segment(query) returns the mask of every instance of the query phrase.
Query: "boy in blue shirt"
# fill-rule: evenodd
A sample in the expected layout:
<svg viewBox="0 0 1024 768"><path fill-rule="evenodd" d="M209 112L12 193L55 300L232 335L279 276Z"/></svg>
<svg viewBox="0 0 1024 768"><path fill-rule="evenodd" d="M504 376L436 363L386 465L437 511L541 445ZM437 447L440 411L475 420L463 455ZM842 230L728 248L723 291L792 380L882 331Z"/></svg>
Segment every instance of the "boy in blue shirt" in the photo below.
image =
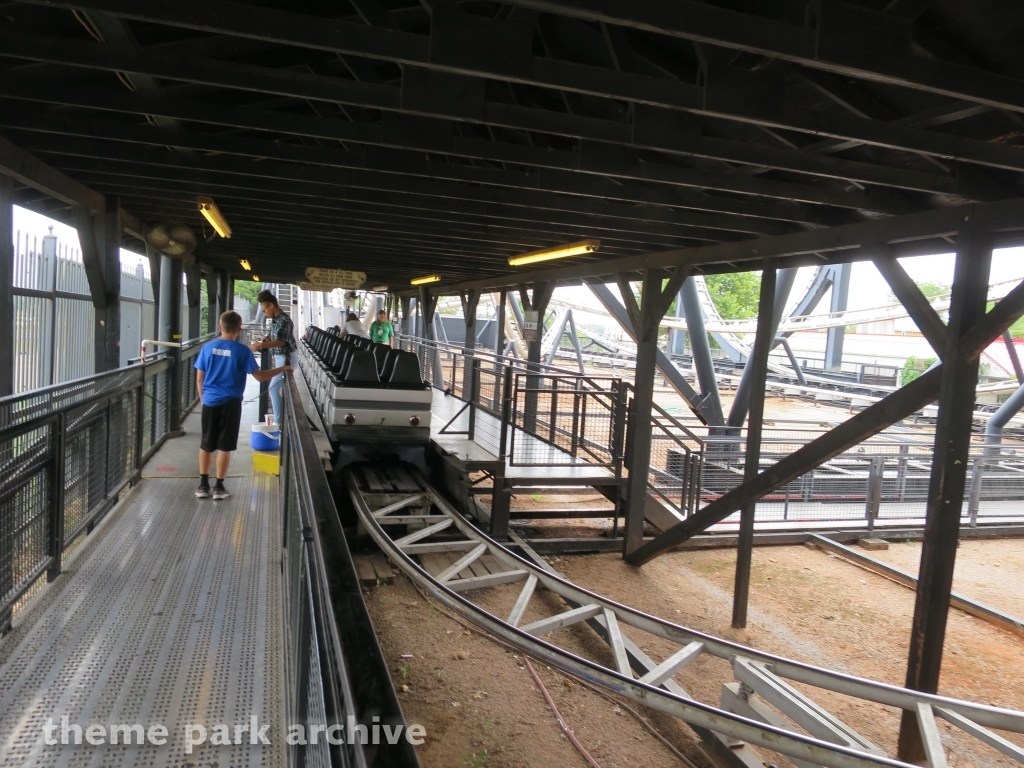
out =
<svg viewBox="0 0 1024 768"><path fill-rule="evenodd" d="M241 416L242 402L247 375L251 374L258 381L266 381L283 372L293 370L290 365L262 372L251 350L237 341L242 325L241 317L233 310L221 314L219 325L221 337L204 345L195 361L197 389L202 401L202 435L199 456L200 484L194 495L199 498L227 499L230 495L223 484L229 465L232 451L236 449ZM209 472L215 451L217 453L216 466L216 483L211 492Z"/></svg>

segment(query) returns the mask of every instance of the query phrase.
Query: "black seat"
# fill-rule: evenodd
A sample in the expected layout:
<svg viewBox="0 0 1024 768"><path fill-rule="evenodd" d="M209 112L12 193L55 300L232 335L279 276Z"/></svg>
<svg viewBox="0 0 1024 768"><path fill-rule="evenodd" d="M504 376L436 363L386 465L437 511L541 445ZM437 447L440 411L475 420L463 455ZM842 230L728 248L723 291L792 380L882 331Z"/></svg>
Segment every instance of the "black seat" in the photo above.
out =
<svg viewBox="0 0 1024 768"><path fill-rule="evenodd" d="M354 351L349 357L342 380L347 384L362 383L379 383L375 358L370 352L360 351Z"/></svg>
<svg viewBox="0 0 1024 768"><path fill-rule="evenodd" d="M382 374L383 369L387 356L391 349L389 345L378 343L373 343L371 351L375 358L378 372L378 376Z"/></svg>
<svg viewBox="0 0 1024 768"><path fill-rule="evenodd" d="M396 350L397 354L388 381L393 384L411 384L422 385L422 379L420 371L419 359L415 353Z"/></svg>
<svg viewBox="0 0 1024 768"><path fill-rule="evenodd" d="M383 364L379 370L379 375L382 382L386 382L390 380L391 374L393 370L395 362L401 350L395 349L388 347Z"/></svg>
<svg viewBox="0 0 1024 768"><path fill-rule="evenodd" d="M339 374L344 371L350 357L356 351L349 345L340 344L331 362L332 373Z"/></svg>

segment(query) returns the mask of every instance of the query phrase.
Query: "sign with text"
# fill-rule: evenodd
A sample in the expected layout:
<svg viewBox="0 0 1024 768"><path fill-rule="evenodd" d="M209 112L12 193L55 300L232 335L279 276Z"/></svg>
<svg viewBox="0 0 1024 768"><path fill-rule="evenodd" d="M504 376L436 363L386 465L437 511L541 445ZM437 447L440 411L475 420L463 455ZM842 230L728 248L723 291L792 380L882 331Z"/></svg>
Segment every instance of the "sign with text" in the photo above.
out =
<svg viewBox="0 0 1024 768"><path fill-rule="evenodd" d="M538 339L539 311L524 311L524 319L523 336L526 341L533 341Z"/></svg>
<svg viewBox="0 0 1024 768"><path fill-rule="evenodd" d="M309 267L305 272L308 284L312 286L309 290L331 290L336 288L345 289L358 289L366 280L366 274L362 272L324 268L317 268Z"/></svg>

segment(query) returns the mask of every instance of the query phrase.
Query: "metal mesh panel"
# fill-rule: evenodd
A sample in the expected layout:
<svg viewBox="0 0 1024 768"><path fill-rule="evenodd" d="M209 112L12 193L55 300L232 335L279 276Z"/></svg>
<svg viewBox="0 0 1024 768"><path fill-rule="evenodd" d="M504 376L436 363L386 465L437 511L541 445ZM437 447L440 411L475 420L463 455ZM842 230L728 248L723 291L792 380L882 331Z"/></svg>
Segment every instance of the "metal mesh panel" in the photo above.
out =
<svg viewBox="0 0 1024 768"><path fill-rule="evenodd" d="M49 552L52 479L52 423L0 442L0 488L4 489L0 497L0 606L4 604L33 579L47 562Z"/></svg>
<svg viewBox="0 0 1024 768"><path fill-rule="evenodd" d="M618 458L615 448L616 426L617 380L576 376L515 373L513 379L512 406L512 441L509 463L524 466L549 466L584 463L597 466L612 466Z"/></svg>

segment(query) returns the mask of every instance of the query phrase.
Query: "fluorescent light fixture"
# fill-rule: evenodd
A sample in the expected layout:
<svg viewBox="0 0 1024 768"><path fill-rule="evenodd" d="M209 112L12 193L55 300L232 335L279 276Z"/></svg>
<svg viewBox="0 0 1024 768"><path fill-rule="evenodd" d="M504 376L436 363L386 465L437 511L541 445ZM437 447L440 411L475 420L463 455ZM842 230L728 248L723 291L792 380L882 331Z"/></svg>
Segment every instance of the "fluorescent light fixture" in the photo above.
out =
<svg viewBox="0 0 1024 768"><path fill-rule="evenodd" d="M210 224L219 236L223 238L230 238L232 234L232 230L212 198L204 196L197 197L198 209L204 217Z"/></svg>
<svg viewBox="0 0 1024 768"><path fill-rule="evenodd" d="M518 266L594 252L600 248L600 239L589 239L578 242L536 251L509 258L508 263L512 266Z"/></svg>
<svg viewBox="0 0 1024 768"><path fill-rule="evenodd" d="M442 279L440 274L434 274L413 278L410 282L411 285L421 285L439 282Z"/></svg>
<svg viewBox="0 0 1024 768"><path fill-rule="evenodd" d="M375 286L371 289L375 292L386 292L389 286L385 285L377 285L379 286Z"/></svg>
<svg viewBox="0 0 1024 768"><path fill-rule="evenodd" d="M252 280L255 281L259 282L260 280L259 276L255 274L252 275Z"/></svg>
<svg viewBox="0 0 1024 768"><path fill-rule="evenodd" d="M240 259L239 262L243 269L247 271L252 271L251 265L249 261L245 259Z"/></svg>

